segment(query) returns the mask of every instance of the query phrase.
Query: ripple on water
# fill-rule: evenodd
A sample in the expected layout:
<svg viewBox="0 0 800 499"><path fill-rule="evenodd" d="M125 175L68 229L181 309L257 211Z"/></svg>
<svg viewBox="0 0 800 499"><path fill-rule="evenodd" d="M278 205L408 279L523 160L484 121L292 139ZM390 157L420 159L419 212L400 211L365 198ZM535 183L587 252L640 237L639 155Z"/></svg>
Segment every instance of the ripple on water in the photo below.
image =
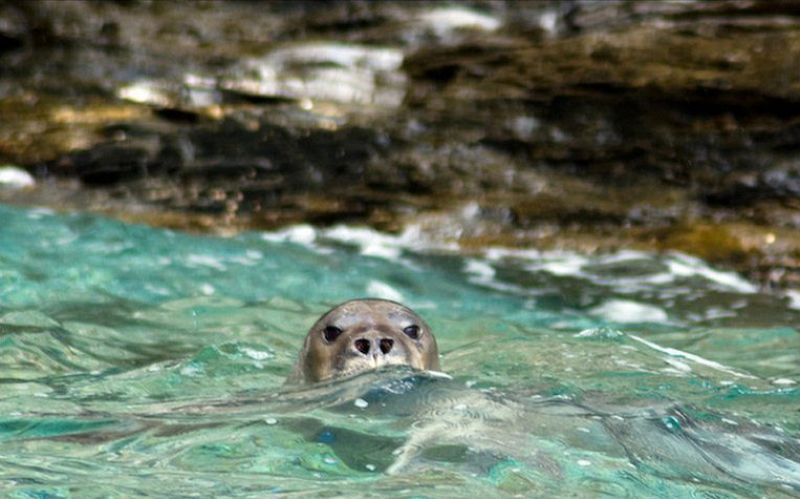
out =
<svg viewBox="0 0 800 499"><path fill-rule="evenodd" d="M463 256L453 244L426 240L412 228L397 236L349 226L321 229L305 226L229 238L199 237L115 222L97 217L0 207L0 394L1 483L11 495L259 495L265 492L351 495L367 489L376 494L502 495L769 496L798 493L792 441L800 431L798 349L800 316L790 299L760 294L740 277L684 255L625 251L597 256L496 248ZM303 389L283 387L307 329L321 313L342 300L366 294L400 300L418 308L437 333L444 368L453 379L384 373ZM730 454L715 450L713 442L724 443ZM771 473L785 481L763 479Z"/></svg>

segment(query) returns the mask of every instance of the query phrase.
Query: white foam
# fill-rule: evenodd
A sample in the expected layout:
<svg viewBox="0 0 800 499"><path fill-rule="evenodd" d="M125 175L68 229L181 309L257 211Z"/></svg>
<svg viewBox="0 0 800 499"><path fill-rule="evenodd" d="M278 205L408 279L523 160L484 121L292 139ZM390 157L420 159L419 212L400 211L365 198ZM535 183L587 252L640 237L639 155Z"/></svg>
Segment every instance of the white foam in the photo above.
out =
<svg viewBox="0 0 800 499"><path fill-rule="evenodd" d="M545 271L557 276L573 276L582 274L582 269L588 262L588 258L574 254L564 254L562 255L553 255L548 258L546 257L543 262L532 265L527 268L530 270L540 270Z"/></svg>
<svg viewBox="0 0 800 499"><path fill-rule="evenodd" d="M668 322L668 314L662 309L656 306L625 300L613 299L593 308L588 311L593 315L601 317L611 322L622 323Z"/></svg>
<svg viewBox="0 0 800 499"><path fill-rule="evenodd" d="M31 209L28 213L28 218L34 220L38 220L45 217L55 215L55 211L51 209L47 208L43 208L39 207L40 208L35 208Z"/></svg>
<svg viewBox="0 0 800 499"><path fill-rule="evenodd" d="M754 285L734 272L719 271L710 267L700 259L692 256L680 253L672 253L666 262L669 267L670 272L678 276L689 277L697 275L716 283L725 288L743 293L754 293L758 290Z"/></svg>
<svg viewBox="0 0 800 499"><path fill-rule="evenodd" d="M692 361L699 364L742 378L753 379L759 379L749 374L742 373L732 368L711 360L678 349L667 347L663 347L655 343L631 334L629 337L653 349L661 352L673 357L677 357Z"/></svg>
<svg viewBox="0 0 800 499"><path fill-rule="evenodd" d="M387 259L388 260L398 260L402 253L401 248L397 247L388 246L384 244L376 243L374 244L367 244L362 247L361 254L365 256L370 256Z"/></svg>
<svg viewBox="0 0 800 499"><path fill-rule="evenodd" d="M151 284L145 284L144 289L153 293L164 296L168 296L171 294L171 290L167 287L159 286Z"/></svg>
<svg viewBox="0 0 800 499"><path fill-rule="evenodd" d="M789 302L788 306L793 309L800 310L800 291L794 290L786 290L783 294L788 298Z"/></svg>
<svg viewBox="0 0 800 499"><path fill-rule="evenodd" d="M481 257L467 259L463 270L471 282L506 292L529 294L535 291L497 279L495 262L508 262L520 266L522 272L543 272L561 277L574 277L612 290L614 294L634 294L642 292L662 292L664 285L694 277L700 278L716 289L749 294L757 292L757 287L735 273L713 269L700 259L680 253L671 253L665 256L658 256L641 251L625 250L609 254L590 256L568 251L546 251L497 247L483 249ZM413 266L413 259L403 257L405 251L420 252L460 253L461 247L455 242L429 236L419 225L410 225L399 235L383 233L370 228L339 225L328 229L316 229L307 225L300 225L261 235L264 240L275 242L287 241L304 245L318 252L334 251L326 242L332 241L357 246L361 254ZM617 322L661 321L667 319L666 313L656 307L627 300L616 300L602 305L594 310L597 315L612 317ZM627 264L638 270L632 275L615 275L609 272L609 267L625 269ZM800 308L800 293L791 290L786 294L793 308ZM467 205L464 210L472 210L475 206Z"/></svg>
<svg viewBox="0 0 800 499"><path fill-rule="evenodd" d="M228 258L229 262L235 263L246 266L252 266L256 265L259 261L263 259L263 253L253 250L247 250L244 254L230 257Z"/></svg>
<svg viewBox="0 0 800 499"><path fill-rule="evenodd" d="M199 266L212 268L216 270L224 271L228 269L220 260L212 256L206 255L195 254L191 254L187 256L186 262L190 266L195 267Z"/></svg>
<svg viewBox="0 0 800 499"><path fill-rule="evenodd" d="M250 249L252 250L247 250L245 253L245 257L251 260L259 260L263 259L264 255L261 251Z"/></svg>
<svg viewBox="0 0 800 499"><path fill-rule="evenodd" d="M366 287L367 296L385 299L398 302L404 302L404 295L391 286L383 282L375 280L370 280Z"/></svg>
<svg viewBox="0 0 800 499"><path fill-rule="evenodd" d="M419 227L411 225L399 235L394 235L380 232L369 228L340 225L327 229L316 229L308 225L299 225L286 228L279 231L262 233L261 238L266 241L279 243L284 242L290 242L303 245L318 252L328 252L328 248L321 246L327 241L333 241L358 246L361 255L377 257L399 262L404 249L409 249L417 251L427 251L434 250L454 252L459 251L459 246L454 243L439 243L427 240L421 236Z"/></svg>
<svg viewBox="0 0 800 499"><path fill-rule="evenodd" d="M438 244L421 237L419 228L412 226L399 235L393 235L380 232L364 227L354 227L339 225L321 232L319 237L358 246L362 255L382 258L393 261L399 261L405 249L421 252L434 250L443 251L458 251L458 245L452 244Z"/></svg>
<svg viewBox="0 0 800 499"><path fill-rule="evenodd" d="M611 339L621 338L626 334L618 330L604 327L600 328L593 328L585 329L574 335L574 337L579 338L588 338Z"/></svg>
<svg viewBox="0 0 800 499"><path fill-rule="evenodd" d="M33 177L26 170L12 166L0 166L0 187L6 187L14 189L19 189L34 186L36 182Z"/></svg>
<svg viewBox="0 0 800 499"><path fill-rule="evenodd" d="M710 267L700 259L680 253L673 253L661 259L645 252L629 250L624 250L606 255L588 256L572 252L556 251L521 250L505 248L489 248L483 253L488 261L499 261L505 259L513 259L532 262L525 266L525 270L532 272L545 272L558 276L569 276L584 279L598 285L613 286L616 292L634 292L674 282L677 278L700 277L726 290L749 294L757 291L757 287L734 272L720 271ZM655 266L661 265L667 267L662 271L622 277L616 276L610 277L602 272L598 273L593 267L636 261L649 262Z"/></svg>
<svg viewBox="0 0 800 499"><path fill-rule="evenodd" d="M533 249L515 249L499 247L489 247L484 252L484 256L491 261L497 261L509 258L513 258L523 260L535 260L543 257L544 255L541 251Z"/></svg>
<svg viewBox="0 0 800 499"><path fill-rule="evenodd" d="M262 239L272 242L289 242L308 246L315 242L317 235L317 231L312 226L304 224L288 227L279 231L263 233L261 235Z"/></svg>
<svg viewBox="0 0 800 499"><path fill-rule="evenodd" d="M495 269L487 263L476 259L466 259L464 267L464 272L475 276L481 280L490 280L494 278L496 273Z"/></svg>
<svg viewBox="0 0 800 499"><path fill-rule="evenodd" d="M675 368L678 372L683 373L689 373L693 371L690 366L684 362L672 357L666 357L664 360L669 364Z"/></svg>
<svg viewBox="0 0 800 499"><path fill-rule="evenodd" d="M203 367L199 365L194 363L190 363L180 369L180 374L185 376L194 377L200 375L202 375L204 371Z"/></svg>
<svg viewBox="0 0 800 499"><path fill-rule="evenodd" d="M595 258L598 264L607 265L607 264L622 263L640 260L647 260L651 258L650 254L637 250L620 250L614 253L599 255Z"/></svg>
<svg viewBox="0 0 800 499"><path fill-rule="evenodd" d="M248 347L242 348L242 352L249 357L254 360L260 361L268 359L274 357L274 353L267 351L256 350Z"/></svg>
<svg viewBox="0 0 800 499"><path fill-rule="evenodd" d="M399 257L402 244L398 237L385 234L367 228L342 226L336 226L324 232L324 237L348 244L353 244L359 246L361 254L394 260Z"/></svg>

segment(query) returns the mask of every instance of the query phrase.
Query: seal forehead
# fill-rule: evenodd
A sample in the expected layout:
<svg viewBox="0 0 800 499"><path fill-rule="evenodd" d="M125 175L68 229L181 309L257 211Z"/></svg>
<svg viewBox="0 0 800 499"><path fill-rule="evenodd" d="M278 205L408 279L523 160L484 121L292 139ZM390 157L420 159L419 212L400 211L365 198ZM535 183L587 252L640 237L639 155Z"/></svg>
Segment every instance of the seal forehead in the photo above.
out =
<svg viewBox="0 0 800 499"><path fill-rule="evenodd" d="M401 324L416 322L422 322L421 318L405 306L391 302L372 300L348 302L335 308L325 315L323 320L332 323L343 326L349 326L357 324L367 324L379 322L381 318L386 318L396 323Z"/></svg>

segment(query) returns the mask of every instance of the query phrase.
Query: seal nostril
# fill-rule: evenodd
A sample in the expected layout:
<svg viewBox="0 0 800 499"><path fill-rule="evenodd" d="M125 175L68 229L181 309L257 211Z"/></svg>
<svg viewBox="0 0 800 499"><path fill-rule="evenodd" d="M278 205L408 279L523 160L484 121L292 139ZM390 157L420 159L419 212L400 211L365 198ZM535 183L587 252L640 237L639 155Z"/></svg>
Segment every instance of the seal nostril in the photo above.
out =
<svg viewBox="0 0 800 499"><path fill-rule="evenodd" d="M361 353L365 355L369 353L370 349L370 344L369 340L363 339L358 339L354 341L355 348Z"/></svg>
<svg viewBox="0 0 800 499"><path fill-rule="evenodd" d="M383 354L387 354L392 350L394 341L391 339L381 339L379 343L379 345L380 349Z"/></svg>

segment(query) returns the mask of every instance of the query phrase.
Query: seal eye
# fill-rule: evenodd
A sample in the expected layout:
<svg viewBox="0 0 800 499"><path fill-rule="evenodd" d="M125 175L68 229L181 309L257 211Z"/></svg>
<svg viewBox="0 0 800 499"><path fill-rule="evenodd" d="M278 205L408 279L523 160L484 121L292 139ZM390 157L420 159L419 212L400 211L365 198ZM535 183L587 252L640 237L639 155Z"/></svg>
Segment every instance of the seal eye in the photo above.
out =
<svg viewBox="0 0 800 499"><path fill-rule="evenodd" d="M403 332L410 338L415 340L419 338L420 334L420 328L416 325L412 325L405 328L404 328Z"/></svg>
<svg viewBox="0 0 800 499"><path fill-rule="evenodd" d="M327 326L323 331L323 335L326 341L331 342L335 341L338 336L344 332L339 328L334 326Z"/></svg>

